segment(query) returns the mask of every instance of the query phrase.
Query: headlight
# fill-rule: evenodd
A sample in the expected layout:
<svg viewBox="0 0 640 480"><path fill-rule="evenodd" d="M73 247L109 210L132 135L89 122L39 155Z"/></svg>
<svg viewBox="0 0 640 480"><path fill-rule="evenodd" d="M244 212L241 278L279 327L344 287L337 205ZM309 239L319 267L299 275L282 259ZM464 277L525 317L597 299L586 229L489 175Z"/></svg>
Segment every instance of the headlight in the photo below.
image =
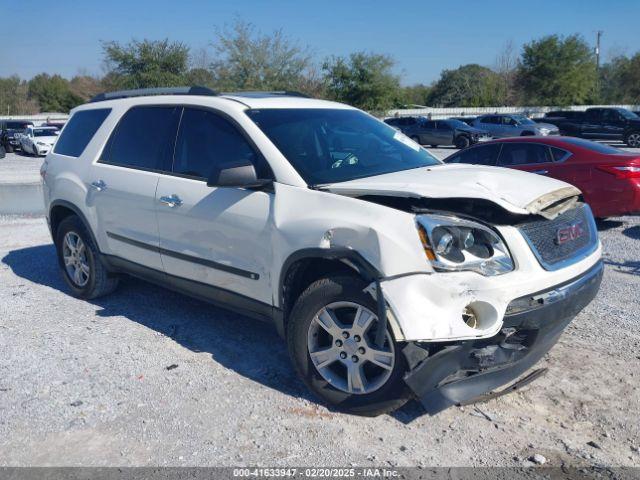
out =
<svg viewBox="0 0 640 480"><path fill-rule="evenodd" d="M539 130L541 134L541 135L545 136L549 134L550 132L550 130L546 128L540 128Z"/></svg>
<svg viewBox="0 0 640 480"><path fill-rule="evenodd" d="M46 143L40 142L36 142L38 146L39 145L42 146L46 146Z"/></svg>
<svg viewBox="0 0 640 480"><path fill-rule="evenodd" d="M513 261L505 244L496 232L481 224L471 221L443 215L419 215L416 217L418 232L426 255L436 270L443 271L473 271L486 276L498 275L514 270Z"/></svg>

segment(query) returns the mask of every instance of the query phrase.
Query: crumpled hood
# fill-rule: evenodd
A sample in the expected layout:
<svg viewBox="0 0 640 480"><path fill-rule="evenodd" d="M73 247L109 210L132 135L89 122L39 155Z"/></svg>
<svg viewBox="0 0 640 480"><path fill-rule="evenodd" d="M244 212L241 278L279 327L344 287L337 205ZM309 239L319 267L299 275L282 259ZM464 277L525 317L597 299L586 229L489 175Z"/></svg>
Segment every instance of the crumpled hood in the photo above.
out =
<svg viewBox="0 0 640 480"><path fill-rule="evenodd" d="M459 164L447 164L408 170L344 182L329 184L323 187L334 193L352 196L373 195L425 198L467 198L486 199L513 213L522 214L537 214L547 207L563 199L579 195L581 190L564 182L543 176L506 168Z"/></svg>

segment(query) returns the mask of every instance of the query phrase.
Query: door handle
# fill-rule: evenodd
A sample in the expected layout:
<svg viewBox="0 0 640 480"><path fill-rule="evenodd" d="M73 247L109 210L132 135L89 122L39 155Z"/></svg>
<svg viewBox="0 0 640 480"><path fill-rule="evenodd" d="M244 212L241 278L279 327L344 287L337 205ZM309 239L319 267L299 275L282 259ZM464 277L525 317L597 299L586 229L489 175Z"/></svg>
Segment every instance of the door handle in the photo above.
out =
<svg viewBox="0 0 640 480"><path fill-rule="evenodd" d="M175 194L170 195L172 196L161 196L159 200L162 203L172 208L183 205L182 204L182 200Z"/></svg>
<svg viewBox="0 0 640 480"><path fill-rule="evenodd" d="M93 181L90 185L92 188L99 192L104 190L105 188L106 190L106 184L103 180L99 180L97 181Z"/></svg>
<svg viewBox="0 0 640 480"><path fill-rule="evenodd" d="M546 170L542 169L543 170L535 170L530 173L533 173L543 175L550 173Z"/></svg>

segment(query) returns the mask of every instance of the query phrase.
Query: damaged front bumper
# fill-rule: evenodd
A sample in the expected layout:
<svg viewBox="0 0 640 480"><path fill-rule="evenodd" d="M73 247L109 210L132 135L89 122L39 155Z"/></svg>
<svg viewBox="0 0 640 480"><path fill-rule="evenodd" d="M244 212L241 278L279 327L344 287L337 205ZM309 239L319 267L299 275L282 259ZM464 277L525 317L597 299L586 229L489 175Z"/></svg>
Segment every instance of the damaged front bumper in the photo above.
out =
<svg viewBox="0 0 640 480"><path fill-rule="evenodd" d="M443 343L409 342L403 351L409 365L409 370L404 380L431 415L454 405L466 403L517 378L543 357L556 342L567 325L596 296L602 277L603 265L600 261L583 274L565 283L543 291L516 299L509 304L500 333L490 338Z"/></svg>

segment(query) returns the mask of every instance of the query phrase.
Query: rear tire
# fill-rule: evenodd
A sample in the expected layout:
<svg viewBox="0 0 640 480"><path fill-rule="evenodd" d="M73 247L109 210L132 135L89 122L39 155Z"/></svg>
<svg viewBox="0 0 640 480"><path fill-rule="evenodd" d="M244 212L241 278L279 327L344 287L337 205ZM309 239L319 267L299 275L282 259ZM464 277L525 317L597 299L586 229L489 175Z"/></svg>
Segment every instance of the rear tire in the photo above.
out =
<svg viewBox="0 0 640 480"><path fill-rule="evenodd" d="M415 135L410 137L412 140L420 145L422 145L418 136Z"/></svg>
<svg viewBox="0 0 640 480"><path fill-rule="evenodd" d="M464 136L459 136L455 139L454 144L458 149L462 149L466 148L470 145L470 141L468 137Z"/></svg>
<svg viewBox="0 0 640 480"><path fill-rule="evenodd" d="M9 144L7 144L6 148L5 146L6 153L14 153L14 148Z"/></svg>
<svg viewBox="0 0 640 480"><path fill-rule="evenodd" d="M93 299L111 293L117 287L119 278L107 270L100 257L98 250L84 224L77 215L71 215L62 220L55 234L55 243L59 264L64 278L73 296L86 299Z"/></svg>
<svg viewBox="0 0 640 480"><path fill-rule="evenodd" d="M402 406L410 396L409 390L402 378L407 368L401 350L401 345L397 344L389 327L384 345L380 348L373 343L371 334L375 334L377 322L377 302L364 289L367 283L354 276L335 276L318 280L308 287L297 300L290 314L287 326L287 342L290 356L297 372L308 388L325 402L339 410L359 415L373 416L393 411ZM336 327L331 334L319 321L326 316L328 310L335 322L327 322ZM374 356L384 359L384 368L368 360ZM310 351L321 355L314 355L315 364ZM359 330L360 324L366 325L363 330ZM356 316L363 322L355 322ZM350 331L350 336L343 336Z"/></svg>

